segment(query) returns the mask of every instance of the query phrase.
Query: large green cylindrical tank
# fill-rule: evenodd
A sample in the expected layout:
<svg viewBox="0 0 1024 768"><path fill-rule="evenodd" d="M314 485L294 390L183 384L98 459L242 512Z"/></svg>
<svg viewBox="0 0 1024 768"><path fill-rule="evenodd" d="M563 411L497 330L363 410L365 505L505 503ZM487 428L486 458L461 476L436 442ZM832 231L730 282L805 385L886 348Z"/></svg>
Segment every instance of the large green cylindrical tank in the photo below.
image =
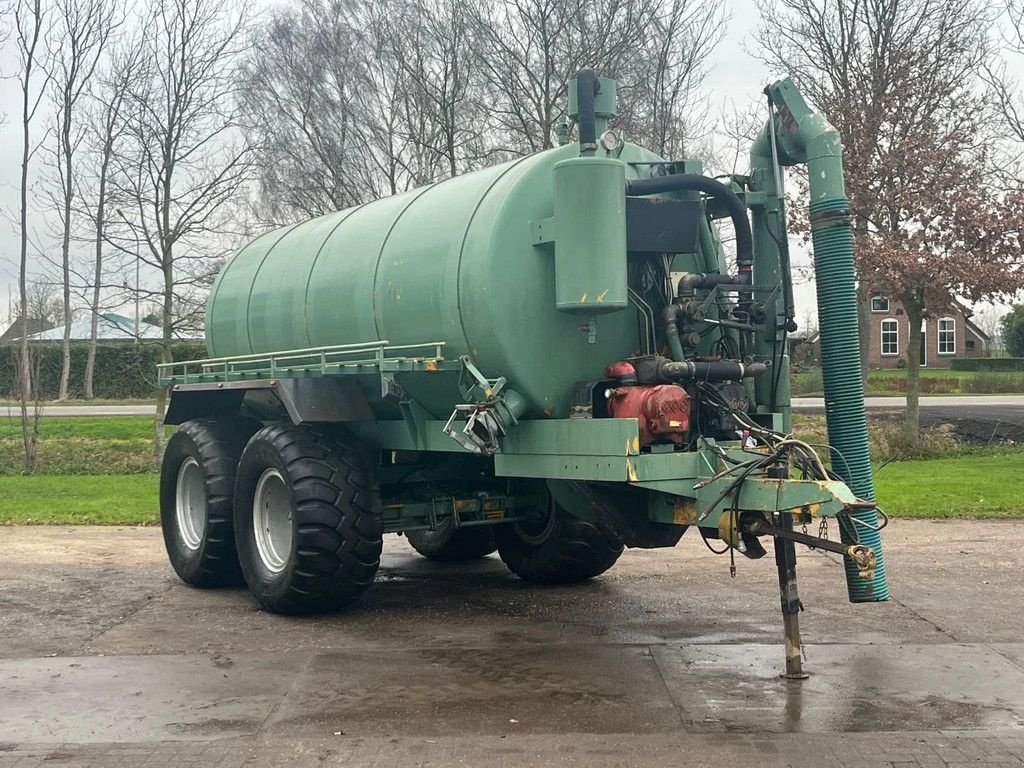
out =
<svg viewBox="0 0 1024 768"><path fill-rule="evenodd" d="M551 244L538 246L534 224L555 215L554 165L579 155L578 144L567 145L267 233L241 249L221 270L208 301L206 328L209 353L216 357L383 340L395 345L443 341L447 360L468 353L486 376L505 376L526 401L528 416L566 417L573 383L600 378L604 366L638 350L637 316L634 308L624 305L626 285L608 286L617 311L610 312L596 304L593 318L578 304L570 311L558 311L555 290L555 254ZM429 374L404 374L400 381L407 392L440 417L460 398L452 378ZM657 156L626 143L619 157L627 179L646 176ZM621 278L625 279L625 245L618 221L607 227L621 252ZM585 219L572 222L575 227L587 226Z"/></svg>

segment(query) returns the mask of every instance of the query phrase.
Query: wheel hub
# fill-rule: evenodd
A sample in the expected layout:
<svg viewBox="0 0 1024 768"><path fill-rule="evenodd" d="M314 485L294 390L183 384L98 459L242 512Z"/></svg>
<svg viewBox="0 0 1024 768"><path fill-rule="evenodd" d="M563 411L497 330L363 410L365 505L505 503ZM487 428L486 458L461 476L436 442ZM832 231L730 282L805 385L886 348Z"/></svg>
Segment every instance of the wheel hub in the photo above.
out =
<svg viewBox="0 0 1024 768"><path fill-rule="evenodd" d="M188 457L180 466L177 477L175 499L177 528L184 545L191 551L199 550L205 530L207 513L207 503L204 472L195 457Z"/></svg>
<svg viewBox="0 0 1024 768"><path fill-rule="evenodd" d="M525 543L532 546L541 546L550 536L555 526L555 503L552 497L547 505L544 513L535 520L512 523L517 536Z"/></svg>
<svg viewBox="0 0 1024 768"><path fill-rule="evenodd" d="M280 471L275 468L269 468L263 472L257 484L253 505L253 525L258 553L264 566L273 574L283 571L290 556L293 538L292 521L292 507L287 485Z"/></svg>

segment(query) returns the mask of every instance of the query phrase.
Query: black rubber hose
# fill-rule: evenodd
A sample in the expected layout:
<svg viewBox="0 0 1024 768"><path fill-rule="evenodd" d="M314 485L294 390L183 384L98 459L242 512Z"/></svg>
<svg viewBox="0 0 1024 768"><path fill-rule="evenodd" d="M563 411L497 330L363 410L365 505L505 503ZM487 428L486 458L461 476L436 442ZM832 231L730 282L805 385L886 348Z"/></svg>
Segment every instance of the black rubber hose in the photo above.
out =
<svg viewBox="0 0 1024 768"><path fill-rule="evenodd" d="M728 210L735 229L737 256L737 262L741 278L750 283L753 260L753 238L745 204L729 187L714 179L698 174L674 174L661 177L628 181L626 185L626 194L632 196L639 196L686 190L700 191L722 202ZM580 107L581 137L582 144L582 103ZM582 100L582 90L579 97Z"/></svg>
<svg viewBox="0 0 1024 768"><path fill-rule="evenodd" d="M577 116L580 151L581 156L593 156L597 148L595 108L595 98L598 86L598 78L593 69L581 69L576 75L577 99Z"/></svg>
<svg viewBox="0 0 1024 768"><path fill-rule="evenodd" d="M736 361L688 362L666 361L660 365L658 372L661 378L668 381L677 381L689 379L701 381L714 381L735 380L764 374L768 369L765 363L755 362L746 364Z"/></svg>
<svg viewBox="0 0 1024 768"><path fill-rule="evenodd" d="M666 338L672 359L676 361L683 361L685 357L683 352L682 343L679 335L678 322L680 307L674 303L670 303L665 309L663 315L665 326Z"/></svg>
<svg viewBox="0 0 1024 768"><path fill-rule="evenodd" d="M714 286L727 285L743 285L745 281L738 276L726 274L710 273L690 273L679 279L677 286L677 295L683 295L686 293L692 293L695 288L709 288Z"/></svg>

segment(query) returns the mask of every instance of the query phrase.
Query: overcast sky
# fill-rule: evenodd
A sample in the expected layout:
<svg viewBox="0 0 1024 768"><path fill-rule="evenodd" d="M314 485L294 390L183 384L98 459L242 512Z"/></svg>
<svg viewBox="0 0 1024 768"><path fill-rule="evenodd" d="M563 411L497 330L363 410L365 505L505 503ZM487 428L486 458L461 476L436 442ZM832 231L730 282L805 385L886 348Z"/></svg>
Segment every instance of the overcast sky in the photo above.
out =
<svg viewBox="0 0 1024 768"><path fill-rule="evenodd" d="M714 111L731 103L738 107L767 112L760 94L765 84L779 74L767 71L758 60L747 54L745 50L752 47L750 39L756 28L759 17L758 5L753 0L726 0L726 7L730 16L725 37L711 56L711 73L705 85ZM0 129L0 209L4 213L0 223L0 306L0 319L6 317L9 291L16 296L18 251L19 245L16 224L18 213L18 186L21 144L20 129L17 122L20 111L20 94L16 80L5 78L0 81L0 111L6 115L5 123ZM800 281L796 277L795 295L798 321L802 324L806 312L815 310L814 282ZM0 60L0 67L6 76L16 71L16 62L9 50ZM795 266L807 263L809 258L796 239L792 238ZM32 215L32 228L45 240L45 222L41 214ZM37 156L36 167L41 163Z"/></svg>

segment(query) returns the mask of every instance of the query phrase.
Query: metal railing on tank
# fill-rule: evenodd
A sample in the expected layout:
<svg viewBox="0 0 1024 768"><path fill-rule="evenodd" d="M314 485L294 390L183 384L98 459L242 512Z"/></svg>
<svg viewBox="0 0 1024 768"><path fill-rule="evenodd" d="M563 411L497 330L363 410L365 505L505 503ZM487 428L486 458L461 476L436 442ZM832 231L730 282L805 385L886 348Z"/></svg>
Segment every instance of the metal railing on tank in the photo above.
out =
<svg viewBox="0 0 1024 768"><path fill-rule="evenodd" d="M158 365L159 385L165 386L221 381L233 381L311 376L322 376L411 371L440 371L459 368L457 359L452 368L443 356L445 342L432 342L392 346L388 340L352 344L328 346L235 356L170 362Z"/></svg>

